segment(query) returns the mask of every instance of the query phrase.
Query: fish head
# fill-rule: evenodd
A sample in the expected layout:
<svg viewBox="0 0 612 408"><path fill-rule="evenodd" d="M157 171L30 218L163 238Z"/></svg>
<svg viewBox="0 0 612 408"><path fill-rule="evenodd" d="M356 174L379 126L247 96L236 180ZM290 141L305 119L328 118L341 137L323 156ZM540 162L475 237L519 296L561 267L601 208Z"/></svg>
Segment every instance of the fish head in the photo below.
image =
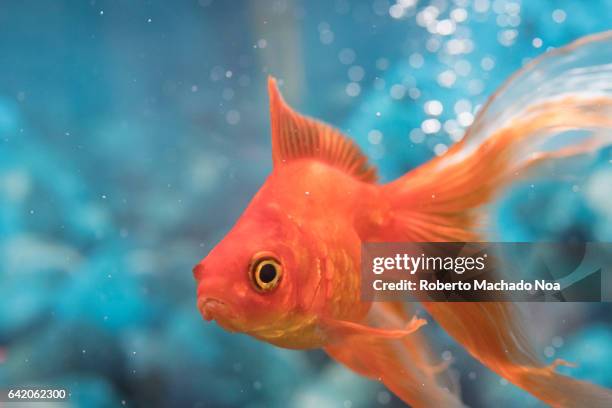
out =
<svg viewBox="0 0 612 408"><path fill-rule="evenodd" d="M301 228L288 218L284 211L269 206L262 210L258 209L245 212L234 227L194 269L194 276L197 282L198 307L205 320L214 320L227 331L244 333L273 344L288 348L310 348L319 347L322 340L316 329L316 300L322 296L319 292L321 277L317 272L318 261L312 241Z"/></svg>

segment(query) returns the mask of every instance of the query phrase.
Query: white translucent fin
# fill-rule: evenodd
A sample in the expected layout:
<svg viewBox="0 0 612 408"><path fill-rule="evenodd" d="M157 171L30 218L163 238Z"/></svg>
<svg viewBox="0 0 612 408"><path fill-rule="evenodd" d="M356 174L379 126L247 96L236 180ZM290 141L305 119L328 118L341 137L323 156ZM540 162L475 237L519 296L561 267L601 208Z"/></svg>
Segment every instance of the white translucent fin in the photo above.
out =
<svg viewBox="0 0 612 408"><path fill-rule="evenodd" d="M582 39L565 47L548 53L529 64L506 82L484 107L464 139L455 145L444 155L436 158L381 188L389 201L392 221L376 232L375 239L385 241L475 241L484 239L478 232L479 218L483 212L482 206L491 202L496 195L531 167L547 160L588 153L612 143L612 31ZM516 308L512 303L497 302L481 303L439 303L424 303L427 310L441 326L476 358L495 372L554 407L612 407L612 391L556 373L554 367L542 364L532 350Z"/></svg>

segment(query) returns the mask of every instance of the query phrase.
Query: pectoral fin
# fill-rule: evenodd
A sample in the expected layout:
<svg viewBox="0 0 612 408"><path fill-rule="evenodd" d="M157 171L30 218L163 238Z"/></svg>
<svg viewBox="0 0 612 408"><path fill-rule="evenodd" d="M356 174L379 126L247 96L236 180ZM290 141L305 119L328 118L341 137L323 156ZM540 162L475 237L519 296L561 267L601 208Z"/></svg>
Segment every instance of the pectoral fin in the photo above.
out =
<svg viewBox="0 0 612 408"><path fill-rule="evenodd" d="M364 336L369 338L386 339L402 339L416 331L427 323L424 319L413 317L405 327L396 329L377 328L354 322L331 319L322 319L325 330L330 336L331 340L338 338L344 338L348 336Z"/></svg>

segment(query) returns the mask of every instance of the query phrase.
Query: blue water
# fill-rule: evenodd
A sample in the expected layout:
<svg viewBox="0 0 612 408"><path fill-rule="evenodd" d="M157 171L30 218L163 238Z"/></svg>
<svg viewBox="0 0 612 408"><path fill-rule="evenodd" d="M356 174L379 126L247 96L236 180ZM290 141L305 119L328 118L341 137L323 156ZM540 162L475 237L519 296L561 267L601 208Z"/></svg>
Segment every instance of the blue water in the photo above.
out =
<svg viewBox="0 0 612 408"><path fill-rule="evenodd" d="M228 230L271 169L266 77L271 74L282 80L284 97L299 110L331 123L353 136L377 165L384 180L390 180L434 156L459 137L474 112L507 77L531 58L582 36L610 28L611 1L507 1L501 0L375 1L105 1L75 2L55 0L2 2L0 18L0 387L31 384L69 387L74 406L327 407L402 406L381 385L353 375L317 351L297 352L278 349L241 335L232 335L202 320L196 308L192 268ZM610 149L559 178L530 180L511 188L490 210L498 240L612 240ZM548 361L560 356L586 365L570 373L611 387L612 383L610 340L612 329L609 305L554 305L541 305L530 317L537 330L538 349ZM473 406L538 404L473 361L443 335L439 347L455 356L466 402ZM430 119L425 128L442 128L424 137L423 122Z"/></svg>

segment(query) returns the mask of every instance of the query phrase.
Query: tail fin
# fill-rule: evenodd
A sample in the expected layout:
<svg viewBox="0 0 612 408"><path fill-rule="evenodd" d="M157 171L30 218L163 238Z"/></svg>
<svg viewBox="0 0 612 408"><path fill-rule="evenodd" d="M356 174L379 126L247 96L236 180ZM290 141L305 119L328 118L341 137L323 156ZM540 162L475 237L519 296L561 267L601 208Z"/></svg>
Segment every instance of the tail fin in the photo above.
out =
<svg viewBox="0 0 612 408"><path fill-rule="evenodd" d="M447 153L430 161L382 188L390 193L392 205L401 217L411 217L414 228L411 232L416 237L430 238L422 228L433 223L441 227L435 233L439 241L465 240L476 237L474 230L478 224L475 209L490 202L494 195L535 165L550 159L560 158L591 152L612 143L612 31L579 40L566 47L554 50L537 59L515 74L490 98L463 139L449 149Z"/></svg>
<svg viewBox="0 0 612 408"><path fill-rule="evenodd" d="M604 388L559 374L555 371L556 365L567 364L562 361L558 361L547 367L539 361L526 337L515 305L507 302L488 302L486 303L424 303L423 305L439 324L473 356L499 375L534 395L551 406L567 408L582 407L604 408L612 406L612 392Z"/></svg>
<svg viewBox="0 0 612 408"><path fill-rule="evenodd" d="M463 140L455 145L445 154L408 173L399 179L381 187L388 197L393 215L392 225L378 238L389 241L478 241L481 224L478 209L492 200L496 194L532 167L547 160L588 153L612 143L612 31L582 39L563 48L555 50L532 62L512 77L488 102ZM547 367L540 363L525 336L514 304L503 302L485 303L428 303L423 306L445 329L475 357L494 371L551 405L561 407L587 406L592 407L612 406L612 392L556 373L553 366Z"/></svg>

